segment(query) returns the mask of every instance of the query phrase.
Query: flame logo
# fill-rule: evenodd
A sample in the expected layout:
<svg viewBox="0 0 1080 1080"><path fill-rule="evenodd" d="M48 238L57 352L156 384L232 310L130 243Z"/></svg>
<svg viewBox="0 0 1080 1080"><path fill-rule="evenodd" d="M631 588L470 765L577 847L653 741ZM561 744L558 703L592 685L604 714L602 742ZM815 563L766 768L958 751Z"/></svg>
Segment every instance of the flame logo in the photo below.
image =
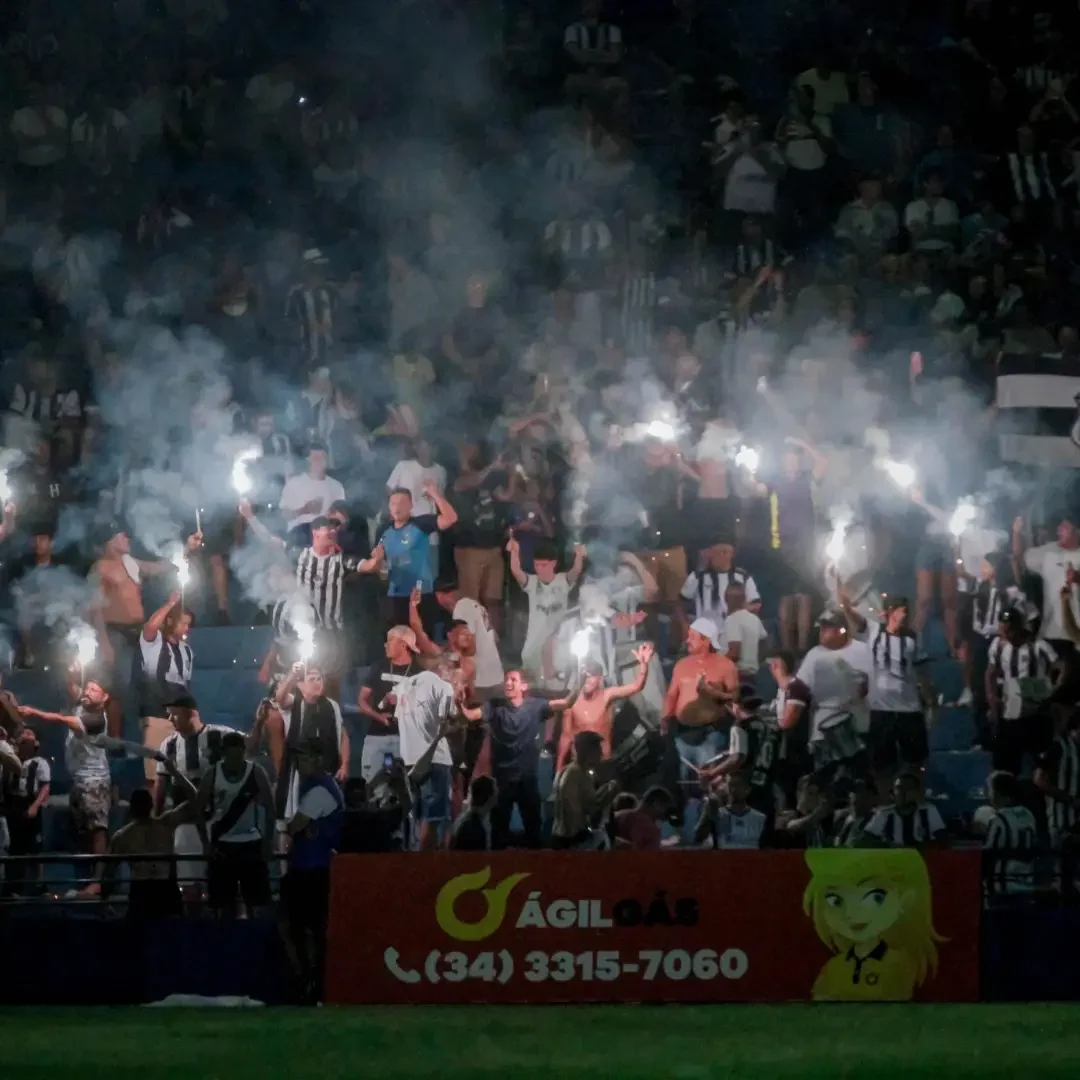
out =
<svg viewBox="0 0 1080 1080"><path fill-rule="evenodd" d="M453 939L468 942L480 941L495 933L503 922L510 894L515 886L530 875L526 873L512 874L492 888L485 888L491 876L491 868L487 867L481 871L460 875L448 881L437 894L435 909L437 922L444 932ZM454 908L459 897L471 891L481 891L486 901L487 911L481 919L475 922L464 922L457 917Z"/></svg>

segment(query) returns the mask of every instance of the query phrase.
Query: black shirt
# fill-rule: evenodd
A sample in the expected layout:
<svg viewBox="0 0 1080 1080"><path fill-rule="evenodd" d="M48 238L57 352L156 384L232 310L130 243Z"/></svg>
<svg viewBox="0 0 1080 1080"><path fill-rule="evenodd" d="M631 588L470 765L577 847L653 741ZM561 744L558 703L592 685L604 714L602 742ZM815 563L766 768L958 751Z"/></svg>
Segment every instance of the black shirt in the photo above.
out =
<svg viewBox="0 0 1080 1080"><path fill-rule="evenodd" d="M454 494L454 503L459 515L456 533L456 547L488 549L501 547L505 528L506 517L503 504L494 498L494 491L506 481L505 473L492 473L477 488Z"/></svg>
<svg viewBox="0 0 1080 1080"><path fill-rule="evenodd" d="M490 834L482 816L471 811L467 811L458 821L454 827L450 846L452 850L465 851L484 851L489 850L490 846L489 840Z"/></svg>
<svg viewBox="0 0 1080 1080"><path fill-rule="evenodd" d="M497 782L537 776L539 757L545 722L551 713L549 703L541 697L527 697L520 706L514 707L505 699L496 699L484 705L484 719L490 731L491 759L492 773Z"/></svg>
<svg viewBox="0 0 1080 1080"><path fill-rule="evenodd" d="M403 809L395 804L387 807L363 807L345 810L341 836L337 849L343 853L377 853L397 851L402 849L401 840L395 835L403 823Z"/></svg>
<svg viewBox="0 0 1080 1080"><path fill-rule="evenodd" d="M394 710L389 706L380 709L380 703L389 694L395 690L395 684L384 677L390 675L402 677L416 674L421 670L418 664L414 661L407 665L393 665L384 657L372 666L363 686L371 690L370 704L377 711L391 714ZM373 721L368 734L374 736L399 735L399 728L395 719L385 725Z"/></svg>

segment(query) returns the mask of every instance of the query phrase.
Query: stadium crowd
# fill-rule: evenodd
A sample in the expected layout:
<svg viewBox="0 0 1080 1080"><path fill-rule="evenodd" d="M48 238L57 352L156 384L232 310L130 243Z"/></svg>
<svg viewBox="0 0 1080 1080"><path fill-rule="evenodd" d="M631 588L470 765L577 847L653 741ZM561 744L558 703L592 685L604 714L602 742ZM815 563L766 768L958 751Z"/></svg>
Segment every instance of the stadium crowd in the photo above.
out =
<svg viewBox="0 0 1080 1080"><path fill-rule="evenodd" d="M43 809L60 790L35 733L61 724L70 821L86 851L132 857L132 911L182 911L177 870L190 903L229 913L268 904L274 850L288 862L281 897L301 928L320 920L331 850L936 844L974 838L1000 849L1070 847L1080 820L1080 753L1075 656L1080 513L1068 471L1001 460L993 387L1002 354L1078 359L1075 63L1067 48L1080 14L1066 4L1001 0L795 3L546 4L418 0L343 12L307 2L256 12L212 0L5 9L0 202L0 335L4 410L2 564L13 668L67 672L69 708L51 712L8 692L2 705L5 843L14 855L41 851ZM217 627L270 623L275 639L261 666L266 695L243 733L215 721L216 704L192 696L194 618ZM945 708L970 710L975 742L992 754L986 810L947 822L923 789L930 725ZM128 824L113 830L117 756L143 754L147 786L126 793ZM959 660L965 681L947 703L929 675ZM37 888L36 871L12 863L7 889ZM115 863L107 862L83 892L109 895ZM1030 863L1007 886L1032 888Z"/></svg>

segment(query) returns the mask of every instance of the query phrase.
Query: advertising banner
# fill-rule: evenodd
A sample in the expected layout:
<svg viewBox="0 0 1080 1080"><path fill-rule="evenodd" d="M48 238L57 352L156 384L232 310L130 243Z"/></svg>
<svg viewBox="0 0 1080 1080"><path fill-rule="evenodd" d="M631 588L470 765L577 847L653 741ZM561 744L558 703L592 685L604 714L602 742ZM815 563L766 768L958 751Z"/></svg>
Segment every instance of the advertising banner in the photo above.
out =
<svg viewBox="0 0 1080 1080"><path fill-rule="evenodd" d="M803 852L487 853L337 856L333 865L326 994L332 1003L752 1002L814 1000L867 1001L900 1000L975 1001L979 992L980 863L978 853L824 849Z"/></svg>

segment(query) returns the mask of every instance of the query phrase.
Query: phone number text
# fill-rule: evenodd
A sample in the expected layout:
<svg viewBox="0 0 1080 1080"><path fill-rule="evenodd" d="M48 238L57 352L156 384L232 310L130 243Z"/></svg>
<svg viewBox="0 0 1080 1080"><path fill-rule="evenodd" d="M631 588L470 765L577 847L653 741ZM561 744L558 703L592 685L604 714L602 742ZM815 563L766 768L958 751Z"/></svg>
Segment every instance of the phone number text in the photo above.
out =
<svg viewBox="0 0 1080 1080"><path fill-rule="evenodd" d="M645 981L663 980L680 981L688 980L741 979L748 971L749 959L741 949L713 950L642 950L625 956L618 951L555 952L531 951L517 958L508 950L482 952L471 956L459 951L430 950L420 971L405 967L397 950L391 947L384 951L384 961L387 971L403 983L458 983L472 980L507 984L519 969L525 981L534 983L583 981L613 982L625 977L637 977Z"/></svg>

